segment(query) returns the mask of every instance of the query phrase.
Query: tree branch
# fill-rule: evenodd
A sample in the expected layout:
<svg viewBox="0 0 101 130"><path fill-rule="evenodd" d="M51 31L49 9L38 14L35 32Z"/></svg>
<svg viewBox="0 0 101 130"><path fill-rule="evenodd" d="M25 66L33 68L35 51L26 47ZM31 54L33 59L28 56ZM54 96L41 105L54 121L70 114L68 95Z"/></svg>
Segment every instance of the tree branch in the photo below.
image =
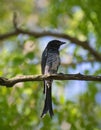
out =
<svg viewBox="0 0 101 130"><path fill-rule="evenodd" d="M83 75L79 73L77 74L64 74L60 73L60 74L44 75L35 75L21 76L16 77L9 79L2 77L0 77L0 84L1 86L12 87L17 83L21 82L34 81L42 81L46 79L62 80L77 80L92 81L100 81L101 83L101 76L97 76L87 75Z"/></svg>
<svg viewBox="0 0 101 130"><path fill-rule="evenodd" d="M63 38L67 40L71 41L71 43L78 45L87 50L97 59L95 60L101 61L101 54L100 54L94 49L89 45L88 41L81 41L74 37L71 37L71 36L67 34L61 33L50 31L27 31L19 28L15 28L15 30L11 32L3 34L0 35L0 40L2 40L6 38L7 38L21 34L26 34L32 36L36 38L38 38L46 36L51 36L61 38ZM16 23L15 26L17 27Z"/></svg>
<svg viewBox="0 0 101 130"><path fill-rule="evenodd" d="M37 31L30 31L24 30L20 28L18 28L17 21L17 14L18 13L14 12L13 17L13 22L14 28L15 30L11 32L3 34L0 35L0 40L2 40L6 38L7 38L21 34L26 34L34 37L37 38L48 36L58 37L59 38L63 38L67 40L71 41L71 43L78 45L87 50L95 57L97 61L101 61L101 54L99 54L96 50L92 48L88 42L89 41L81 41L78 39L67 34L63 33L56 32L50 31L43 31L45 30L41 31L43 30Z"/></svg>

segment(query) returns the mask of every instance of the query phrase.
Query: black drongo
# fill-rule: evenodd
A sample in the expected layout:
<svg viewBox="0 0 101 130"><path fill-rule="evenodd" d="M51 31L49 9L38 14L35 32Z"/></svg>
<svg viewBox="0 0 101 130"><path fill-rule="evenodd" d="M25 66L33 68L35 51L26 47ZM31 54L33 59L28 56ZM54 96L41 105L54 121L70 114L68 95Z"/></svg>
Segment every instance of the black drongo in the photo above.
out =
<svg viewBox="0 0 101 130"><path fill-rule="evenodd" d="M64 44L66 43L58 40L53 40L49 42L46 47L42 54L42 58L41 65L42 74L46 74L46 75L50 74L54 74L57 73L58 68L60 64L59 49L62 44ZM49 113L51 117L53 116L52 101L51 93L52 89L51 91L52 87L52 81L54 80L44 80L44 85L45 101L43 111L41 117L44 117L47 112L49 111Z"/></svg>

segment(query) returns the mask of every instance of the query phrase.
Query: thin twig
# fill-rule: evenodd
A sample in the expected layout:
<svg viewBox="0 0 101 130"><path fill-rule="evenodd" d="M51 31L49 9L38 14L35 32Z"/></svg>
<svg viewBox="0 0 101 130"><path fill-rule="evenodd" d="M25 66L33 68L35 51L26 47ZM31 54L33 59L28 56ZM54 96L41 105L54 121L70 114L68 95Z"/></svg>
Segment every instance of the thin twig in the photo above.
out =
<svg viewBox="0 0 101 130"><path fill-rule="evenodd" d="M15 29L17 29L18 24L17 23L17 12L14 12L13 15L13 24Z"/></svg>

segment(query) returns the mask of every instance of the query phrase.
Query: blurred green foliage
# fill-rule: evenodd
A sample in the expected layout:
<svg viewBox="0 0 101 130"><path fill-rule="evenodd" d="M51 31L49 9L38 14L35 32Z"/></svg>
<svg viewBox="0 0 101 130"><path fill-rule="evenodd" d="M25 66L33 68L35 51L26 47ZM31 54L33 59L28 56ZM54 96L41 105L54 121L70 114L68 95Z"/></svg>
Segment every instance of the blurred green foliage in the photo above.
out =
<svg viewBox="0 0 101 130"><path fill-rule="evenodd" d="M48 114L43 120L40 117L42 110L44 97L42 91L42 82L33 82L21 83L17 84L12 88L0 87L0 130L64 130L101 130L101 96L97 96L101 93L101 87L100 83L96 82L87 82L83 85L86 89L86 91L82 91L82 83L79 84L81 91L80 93L73 95L72 91L75 93L77 85L72 80L71 82L65 81L55 81L53 91L53 96L54 116L51 120ZM8 32L14 30L12 19L13 19L13 13L15 10L18 14L18 21L19 27L30 30L39 29L41 28L46 29L55 30L61 31L77 38L81 40L88 40L91 46L95 48L101 54L101 28L100 30L101 22L101 10L100 12L101 5L101 1L97 0L49 0L51 1L43 0L10 0L12 1L4 0L0 0L0 34ZM34 37L20 34L18 36L7 39L0 41L0 75L9 78L15 76L24 75L39 74L41 73L40 68L41 54L44 48L43 47L42 42L48 39L35 39ZM73 63L76 62L76 63L81 62L84 60L88 60L93 57L89 52L82 49L81 47L71 44L67 41L67 46L61 50L61 56L65 61ZM73 73L78 72L86 74L98 75L101 74L101 64L96 62L90 63L86 63L82 62L84 63L62 66L61 66L59 71L66 73ZM74 84L74 90L71 90L71 93L68 93L67 89L71 86L71 88ZM71 99L66 97L71 94Z"/></svg>

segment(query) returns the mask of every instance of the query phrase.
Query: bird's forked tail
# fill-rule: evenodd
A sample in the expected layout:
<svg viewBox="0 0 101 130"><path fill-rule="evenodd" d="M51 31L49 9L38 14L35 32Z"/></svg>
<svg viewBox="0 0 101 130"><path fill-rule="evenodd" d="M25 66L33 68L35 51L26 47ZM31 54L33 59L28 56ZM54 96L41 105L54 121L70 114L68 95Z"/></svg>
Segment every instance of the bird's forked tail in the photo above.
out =
<svg viewBox="0 0 101 130"><path fill-rule="evenodd" d="M45 95L46 93L45 97L46 95L45 100L43 111L41 117L43 118L49 110L50 117L52 117L54 115L52 107L52 101L51 92L52 86L52 82L48 84L48 82L45 87L46 87L45 90L46 88Z"/></svg>

